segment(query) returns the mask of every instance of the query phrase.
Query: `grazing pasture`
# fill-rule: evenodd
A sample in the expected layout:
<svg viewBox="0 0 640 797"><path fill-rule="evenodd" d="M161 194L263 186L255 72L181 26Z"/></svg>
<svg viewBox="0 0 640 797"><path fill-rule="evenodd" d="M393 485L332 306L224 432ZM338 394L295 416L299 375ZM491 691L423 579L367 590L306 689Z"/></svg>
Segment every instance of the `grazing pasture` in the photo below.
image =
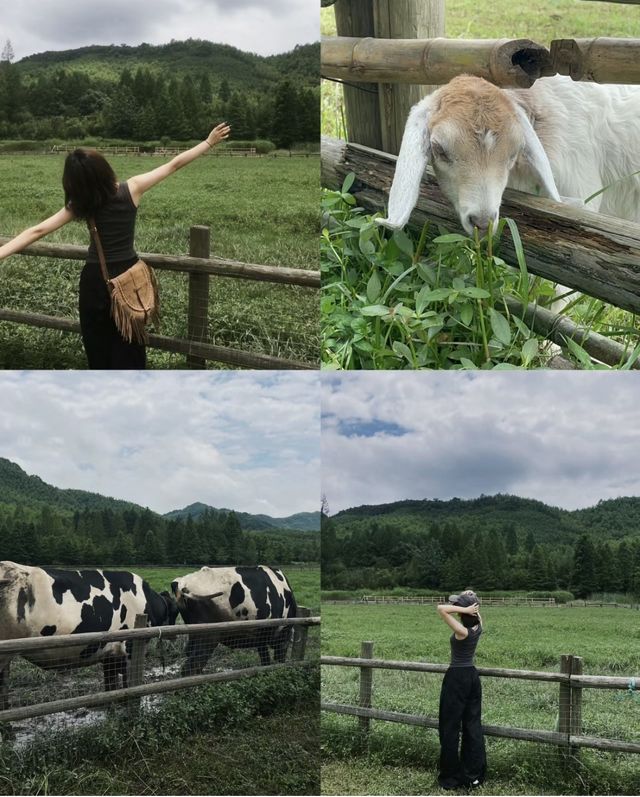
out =
<svg viewBox="0 0 640 797"><path fill-rule="evenodd" d="M488 607L482 612L485 628L476 659L478 666L534 670L558 671L561 653L583 656L585 675L639 676L640 672L640 630L637 611L629 609ZM325 713L323 717L324 740L323 789L326 793L415 794L441 793L436 780L439 748L436 731L374 721L368 744L357 738L357 719ZM489 772L482 794L636 794L640 785L640 762L637 755L583 750L573 768L565 766L559 750L547 745L487 737ZM361 640L373 640L375 658L448 663L450 634L432 606L324 605L323 610L322 655L359 656ZM489 724L555 731L558 718L558 685L487 677L483 678L483 721ZM634 742L640 742L640 699L636 691L583 690L583 734ZM441 675L410 672L373 670L373 707L437 717ZM358 669L325 665L322 675L323 700L358 705Z"/></svg>
<svg viewBox="0 0 640 797"><path fill-rule="evenodd" d="M318 157L303 158L201 158L145 195L138 216L136 243L138 251L182 255L189 251L189 228L193 225L211 226L211 255L252 263L318 269L318 241L317 237L319 168ZM319 353L319 310L316 290L220 277L210 279L211 343L317 364ZM60 209L63 203L61 183L63 155L1 155L0 160L1 195L0 204L0 235L11 236ZM81 262L16 255L0 264L0 307L77 318L77 295ZM86 365L79 336L0 322L0 368L82 368ZM163 307L162 335L186 337L187 279L183 274L164 271L159 274ZM159 166L161 159L118 155L108 158L121 179ZM88 245L88 234L82 224L72 223L45 239L51 242ZM184 356L149 350L150 368L184 368Z"/></svg>

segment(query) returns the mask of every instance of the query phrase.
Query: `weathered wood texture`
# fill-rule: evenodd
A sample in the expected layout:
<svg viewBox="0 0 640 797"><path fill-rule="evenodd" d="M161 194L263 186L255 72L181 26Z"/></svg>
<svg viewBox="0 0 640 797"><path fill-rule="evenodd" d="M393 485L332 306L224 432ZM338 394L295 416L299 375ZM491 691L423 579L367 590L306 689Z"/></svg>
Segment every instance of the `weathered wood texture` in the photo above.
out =
<svg viewBox="0 0 640 797"><path fill-rule="evenodd" d="M504 193L501 213L516 220L523 244L529 271L635 313L640 313L640 225L508 189ZM354 172L357 178L351 190L361 206L371 212L384 211L395 168L395 156L358 145L324 137L322 143L322 185L338 189L347 174ZM439 189L433 173L429 169L424 177L418 202L410 223L420 227L428 221L451 230L460 230L458 217ZM501 255L513 263L517 262L510 236L505 232L501 246Z"/></svg>
<svg viewBox="0 0 640 797"><path fill-rule="evenodd" d="M528 88L541 76L552 74L550 51L529 39L470 40L438 38L426 39L391 39L343 37L323 37L321 53L321 71L323 76L349 81L373 81L416 84L443 84L460 74L474 74L500 86ZM402 122L403 128L408 110L407 106Z"/></svg>
<svg viewBox="0 0 640 797"><path fill-rule="evenodd" d="M208 259L188 256L168 255L153 253L140 253L140 257L155 268L162 270L199 273L220 276L293 285L312 288L320 288L320 271L257 264L248 264L216 257ZM37 242L18 254L22 255L74 260L86 260L87 247L75 245ZM10 238L0 236L0 245L9 242Z"/></svg>
<svg viewBox="0 0 640 797"><path fill-rule="evenodd" d="M244 631L274 627L303 625L310 626L320 626L320 616L311 617L281 618L258 620L236 621L216 623L186 624L169 626L142 628L104 632L97 632L7 640L0 641L0 657L9 654L18 654L36 650L46 650L116 641L143 639L173 639L180 636L203 634L224 634L237 630Z"/></svg>
<svg viewBox="0 0 640 797"><path fill-rule="evenodd" d="M268 355L256 354L208 343L200 343L151 333L148 337L148 345L152 348L179 354L193 355L237 367L257 369L286 369L315 370L316 366L303 362L274 357ZM16 311L6 308L0 308L0 321L8 321L41 328L56 329L65 332L80 333L80 323L72 319L21 311Z"/></svg>
<svg viewBox="0 0 640 797"><path fill-rule="evenodd" d="M553 71L563 75L569 75L573 80L603 83L636 84L640 83L640 39L620 39L599 37L591 39L559 39L551 42L550 49Z"/></svg>
<svg viewBox="0 0 640 797"><path fill-rule="evenodd" d="M343 88L344 110L347 133L350 140L378 149L383 149L379 99L378 84L374 82L360 82L356 86L345 84ZM338 36L355 37L371 37L375 35L373 6L371 0L337 0L334 9Z"/></svg>
<svg viewBox="0 0 640 797"><path fill-rule="evenodd" d="M558 732L482 724L484 735L504 738L550 744L562 747L585 747L616 752L640 753L640 744L587 736L573 736ZM354 716L361 718L375 719L435 729L439 728L438 719L427 716L334 703L329 701L321 701L321 709L333 713Z"/></svg>
<svg viewBox="0 0 640 797"><path fill-rule="evenodd" d="M309 625L300 624L294 627L294 636L292 644L291 658L295 660L304 660L308 636ZM306 618L311 617L311 610L306 607L299 606L297 609L297 618Z"/></svg>
<svg viewBox="0 0 640 797"><path fill-rule="evenodd" d="M373 670L369 667L364 665L360 667L359 686L359 706L365 708L371 708L372 704L373 680ZM361 660L371 659L373 655L373 647L374 643L371 641L361 641ZM360 716L359 723L359 728L361 733L368 733L370 729L370 720L364 716Z"/></svg>
<svg viewBox="0 0 640 797"><path fill-rule="evenodd" d="M147 641L140 639L131 641L131 655L127 665L128 682L125 686L134 687L143 684L146 645ZM141 705L141 698L132 698L127 706L130 714L135 716L140 711ZM136 615L134 625L135 629L143 628L147 627L148 616L145 613Z"/></svg>
<svg viewBox="0 0 640 797"><path fill-rule="evenodd" d="M210 276L205 273L193 271L189 273L188 300L188 340L206 343L209 339L209 298ZM210 258L210 228L206 226L191 226L190 231L190 256L206 259ZM205 368L206 364L206 358L191 355L187 355L187 364L190 369Z"/></svg>
<svg viewBox="0 0 640 797"><path fill-rule="evenodd" d="M374 27L376 40L432 39L445 36L445 17L444 0L373 0L374 18ZM380 117L382 137L382 150L398 154L406 120L411 107L431 91L434 86L400 83L391 83L381 82L379 86Z"/></svg>

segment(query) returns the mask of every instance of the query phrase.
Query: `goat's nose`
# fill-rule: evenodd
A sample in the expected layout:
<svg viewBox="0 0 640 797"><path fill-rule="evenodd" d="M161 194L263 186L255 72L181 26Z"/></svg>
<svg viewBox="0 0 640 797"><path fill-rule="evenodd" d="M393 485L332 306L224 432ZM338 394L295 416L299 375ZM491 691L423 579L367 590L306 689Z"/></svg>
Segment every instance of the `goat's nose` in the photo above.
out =
<svg viewBox="0 0 640 797"><path fill-rule="evenodd" d="M489 222L492 222L494 230L497 220L497 216L488 214L474 213L468 215L467 219L470 227L478 227L479 232L483 234L487 232L489 226Z"/></svg>

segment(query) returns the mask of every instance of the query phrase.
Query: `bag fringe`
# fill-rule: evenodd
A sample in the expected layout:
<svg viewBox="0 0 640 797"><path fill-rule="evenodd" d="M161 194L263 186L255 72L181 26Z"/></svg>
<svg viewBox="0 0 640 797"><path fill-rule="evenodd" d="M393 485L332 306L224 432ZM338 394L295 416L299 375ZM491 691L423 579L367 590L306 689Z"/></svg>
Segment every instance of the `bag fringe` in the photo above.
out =
<svg viewBox="0 0 640 797"><path fill-rule="evenodd" d="M153 308L148 312L144 309L133 309L127 302L120 291L111 287L111 315L118 330L124 340L130 343L134 342L143 345L148 344L148 334L146 328L147 324L152 323L157 333L160 327L159 292L157 278L153 269L145 263L153 293Z"/></svg>

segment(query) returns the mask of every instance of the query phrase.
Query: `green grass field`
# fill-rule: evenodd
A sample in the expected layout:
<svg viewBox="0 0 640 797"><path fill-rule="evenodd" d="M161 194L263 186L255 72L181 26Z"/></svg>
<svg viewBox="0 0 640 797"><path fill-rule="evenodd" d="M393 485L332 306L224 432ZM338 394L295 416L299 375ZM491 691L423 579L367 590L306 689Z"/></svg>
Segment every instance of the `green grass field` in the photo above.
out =
<svg viewBox="0 0 640 797"><path fill-rule="evenodd" d="M557 671L561 653L583 656L585 674L639 676L640 617L637 611L623 609L535 608L487 608L483 613L485 628L476 659L478 666ZM374 721L369 743L364 745L355 732L357 719L325 713L323 717L324 738L323 791L330 794L443 794L437 783L438 740L436 731ZM582 750L573 770L564 766L558 750L552 746L487 737L489 772L482 794L637 794L640 783L640 763L637 756ZM340 605L323 604L322 652L326 655L358 656L362 640L374 640L374 657L448 663L450 635L433 607ZM558 718L558 685L484 677L483 682L483 721L490 724L555 731ZM583 690L583 734L640 742L640 697L612 690ZM437 717L441 675L375 670L373 707ZM325 666L323 670L323 700L357 704L358 669Z"/></svg>
<svg viewBox="0 0 640 797"><path fill-rule="evenodd" d="M289 580L298 604L310 608L315 611L319 611L320 605L320 571L319 566L301 566L289 565L281 568ZM176 568L168 567L156 567L150 568L133 566L132 570L147 580L152 588L158 591L169 590L171 582L176 578L192 572L198 568L194 566L185 566Z"/></svg>
<svg viewBox="0 0 640 797"><path fill-rule="evenodd" d="M318 205L319 165L317 157L269 159L203 158L171 177L144 197L138 216L136 247L142 252L188 255L190 225L211 226L211 254L244 262L318 269ZM316 290L225 278L211 278L209 314L212 343L316 364L319 356L319 302ZM63 203L61 184L63 158L57 155L0 156L1 199L0 204L0 235L11 236L60 209ZM77 292L81 262L29 257L17 255L0 264L0 307L77 318ZM87 367L79 336L0 322L0 368L80 368ZM181 337L186 335L187 279L185 274L163 271L159 275L163 308L162 334ZM121 180L155 167L161 160L128 156L112 156L110 160ZM44 240L87 245L89 236L82 224L72 223ZM184 357L150 350L149 368L184 368Z"/></svg>

